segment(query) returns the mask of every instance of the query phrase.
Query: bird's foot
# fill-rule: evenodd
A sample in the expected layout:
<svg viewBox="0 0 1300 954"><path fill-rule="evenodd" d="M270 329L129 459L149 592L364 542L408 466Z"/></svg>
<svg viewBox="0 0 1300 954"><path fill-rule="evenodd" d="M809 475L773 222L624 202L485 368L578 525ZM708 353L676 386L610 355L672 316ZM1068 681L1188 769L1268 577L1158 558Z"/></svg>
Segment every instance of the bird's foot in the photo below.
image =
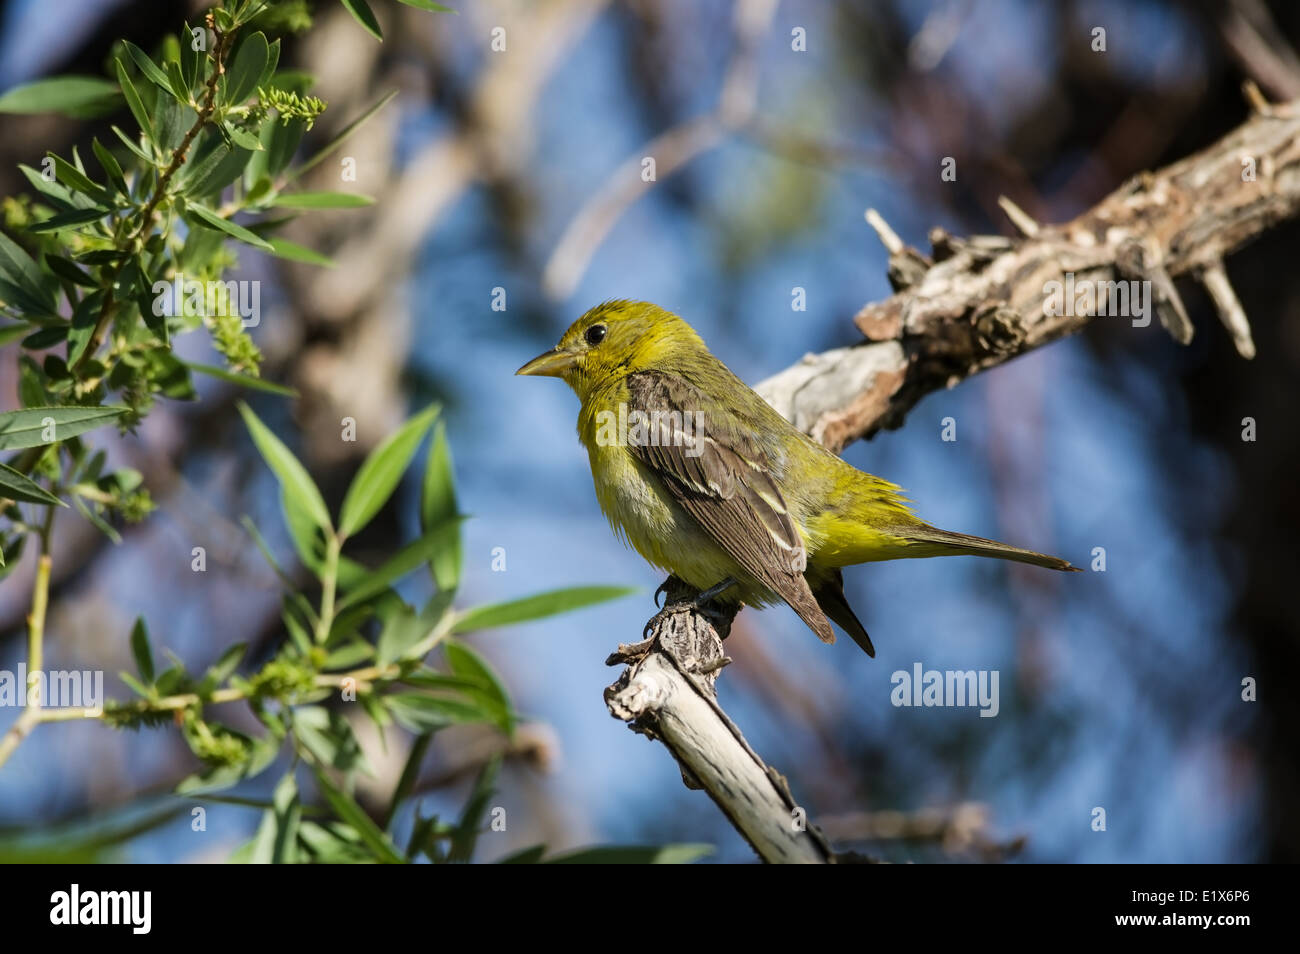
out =
<svg viewBox="0 0 1300 954"><path fill-rule="evenodd" d="M643 642L633 645L640 646L650 641L652 631L669 617L684 610L692 610L706 617L719 632L727 632L735 611L730 608L722 608L713 602L715 598L737 584L733 578L728 578L704 590L691 599L667 603L647 623L643 631ZM681 582L671 577L655 591L655 601L657 606L659 593L666 593L672 585Z"/></svg>

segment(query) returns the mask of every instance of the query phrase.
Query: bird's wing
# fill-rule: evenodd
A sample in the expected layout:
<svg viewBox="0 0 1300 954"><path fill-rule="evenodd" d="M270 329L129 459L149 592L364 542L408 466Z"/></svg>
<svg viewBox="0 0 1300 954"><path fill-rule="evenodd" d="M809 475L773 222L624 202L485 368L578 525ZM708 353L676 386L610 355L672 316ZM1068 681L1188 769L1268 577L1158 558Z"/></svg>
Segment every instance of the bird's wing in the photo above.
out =
<svg viewBox="0 0 1300 954"><path fill-rule="evenodd" d="M748 573L787 602L824 642L834 642L833 630L804 577L808 557L798 527L789 512L767 455L738 422L706 410L712 406L694 386L676 376L653 372L638 372L628 377L629 410L643 413L647 439L628 439L629 452L653 471L686 512Z"/></svg>

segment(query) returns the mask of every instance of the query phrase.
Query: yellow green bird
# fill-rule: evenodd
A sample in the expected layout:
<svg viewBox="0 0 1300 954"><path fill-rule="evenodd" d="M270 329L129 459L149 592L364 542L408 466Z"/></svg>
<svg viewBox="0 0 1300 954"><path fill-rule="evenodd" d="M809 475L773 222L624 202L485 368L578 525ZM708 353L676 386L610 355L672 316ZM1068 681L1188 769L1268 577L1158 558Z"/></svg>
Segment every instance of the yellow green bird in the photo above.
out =
<svg viewBox="0 0 1300 954"><path fill-rule="evenodd" d="M592 308L568 328L555 348L526 363L516 374L561 377L581 399L577 434L588 452L598 501L611 524L646 560L723 603L761 606L784 600L825 643L835 642L828 616L874 657L874 646L843 593L841 567L880 560L957 555L988 556L1060 570L1077 570L1062 559L974 536L937 529L913 515L900 487L852 467L793 426L727 368L683 319L651 303L616 300Z"/></svg>

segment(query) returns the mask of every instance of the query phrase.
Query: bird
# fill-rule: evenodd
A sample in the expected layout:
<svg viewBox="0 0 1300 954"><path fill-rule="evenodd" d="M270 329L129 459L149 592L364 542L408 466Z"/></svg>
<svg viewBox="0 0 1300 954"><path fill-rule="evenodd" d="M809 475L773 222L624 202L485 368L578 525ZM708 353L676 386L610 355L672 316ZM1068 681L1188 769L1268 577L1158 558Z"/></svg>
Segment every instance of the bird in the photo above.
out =
<svg viewBox="0 0 1300 954"><path fill-rule="evenodd" d="M715 606L768 606L784 601L825 644L835 642L832 620L870 656L876 655L871 638L845 597L842 568L881 560L962 555L990 557L1064 571L1078 571L1066 560L981 537L935 528L914 515L901 487L853 467L790 423L715 356L687 321L652 303L619 299L606 301L588 310L566 330L555 347L522 365L516 375L560 377L579 397L578 437L588 454L597 500L615 533L652 564L691 586Z"/></svg>

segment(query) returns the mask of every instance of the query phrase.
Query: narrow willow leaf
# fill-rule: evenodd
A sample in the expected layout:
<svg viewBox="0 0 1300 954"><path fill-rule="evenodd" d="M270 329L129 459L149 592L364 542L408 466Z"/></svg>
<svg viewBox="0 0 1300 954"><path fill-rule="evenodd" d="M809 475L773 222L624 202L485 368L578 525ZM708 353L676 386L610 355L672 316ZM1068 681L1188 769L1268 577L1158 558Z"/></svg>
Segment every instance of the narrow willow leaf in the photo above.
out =
<svg viewBox="0 0 1300 954"><path fill-rule="evenodd" d="M84 197L71 192L56 181L49 180L30 166L20 163L19 169L32 186L63 212L86 207L90 201Z"/></svg>
<svg viewBox="0 0 1300 954"><path fill-rule="evenodd" d="M411 7L418 9L435 12L458 13L454 9L432 0L399 0L399 2Z"/></svg>
<svg viewBox="0 0 1300 954"><path fill-rule="evenodd" d="M29 232L40 233L58 231L64 229L74 229L90 223L97 222L111 214L111 210L95 208L58 213L50 218L29 226Z"/></svg>
<svg viewBox="0 0 1300 954"><path fill-rule="evenodd" d="M507 735L513 734L515 719L507 692L496 674L476 652L463 642L449 640L445 644L447 660L454 675L475 685L472 695L486 711L492 714L494 723Z"/></svg>
<svg viewBox="0 0 1300 954"><path fill-rule="evenodd" d="M268 240L271 246L272 254L283 259L330 268L336 267L336 261L314 250L282 238L274 237Z"/></svg>
<svg viewBox="0 0 1300 954"><path fill-rule="evenodd" d="M371 9L365 0L341 0L342 4L361 25L378 40L383 41L382 31Z"/></svg>
<svg viewBox="0 0 1300 954"><path fill-rule="evenodd" d="M321 792L339 817L354 829L377 860L387 863L404 863L405 859L389 838L355 801L352 797L340 789L320 766L313 763L312 767Z"/></svg>
<svg viewBox="0 0 1300 954"><path fill-rule="evenodd" d="M77 119L91 118L109 112L117 106L118 87L110 81L88 76L62 76L39 80L12 88L0 97L0 112L27 114L53 112Z"/></svg>
<svg viewBox="0 0 1300 954"><path fill-rule="evenodd" d="M19 288L35 301L41 303L50 312L56 311L56 303L54 297L46 286L40 270L33 259L28 255L26 251L2 233L0 233L0 276Z"/></svg>
<svg viewBox="0 0 1300 954"><path fill-rule="evenodd" d="M240 106L257 87L268 62L269 46L265 35L260 31L248 36L242 41L226 74L226 100L230 106Z"/></svg>
<svg viewBox="0 0 1300 954"><path fill-rule="evenodd" d="M348 720L342 715L319 706L300 706L294 710L294 731L298 739L320 763L343 772L359 770L373 777L374 773L365 756Z"/></svg>
<svg viewBox="0 0 1300 954"><path fill-rule="evenodd" d="M286 497L291 498L300 505L316 527L332 533L332 525L327 508L319 490L303 466L282 442L261 421L247 404L241 401L238 406L250 434L263 457L278 479Z"/></svg>
<svg viewBox="0 0 1300 954"><path fill-rule="evenodd" d="M351 483L343 501L340 518L340 534L345 537L355 534L371 520L393 493L438 411L435 405L414 417L369 454Z"/></svg>
<svg viewBox="0 0 1300 954"><path fill-rule="evenodd" d="M129 409L125 407L105 407L55 406L28 408L0 414L0 450L22 449L66 440L106 424Z"/></svg>
<svg viewBox="0 0 1300 954"><path fill-rule="evenodd" d="M129 108L142 131L151 142L154 138L154 132L152 123L139 94L119 59L115 61L115 66L120 86Z"/></svg>
<svg viewBox="0 0 1300 954"><path fill-rule="evenodd" d="M219 367L187 361L179 362L191 370L251 389L286 397L297 397L298 393L294 389L258 378L233 372Z"/></svg>
<svg viewBox="0 0 1300 954"><path fill-rule="evenodd" d="M170 88L179 103L189 105L193 105L190 86L185 80L180 63L174 60L169 60L165 65Z"/></svg>
<svg viewBox="0 0 1300 954"><path fill-rule="evenodd" d="M283 193L279 194L272 203L272 207L311 209L347 208L365 207L374 204L374 198L357 193L322 191L309 192Z"/></svg>
<svg viewBox="0 0 1300 954"><path fill-rule="evenodd" d="M67 506L63 502L20 472L4 464L0 464L0 496L8 499L47 505Z"/></svg>
<svg viewBox="0 0 1300 954"><path fill-rule="evenodd" d="M146 684L152 684L155 679L155 668L146 625L142 617L137 617L130 636L132 653L135 660L138 672Z"/></svg>
<svg viewBox="0 0 1300 954"><path fill-rule="evenodd" d="M99 142L97 138L92 138L92 150L108 178L118 193L124 196L129 196L129 191L122 168L115 157Z"/></svg>
<svg viewBox="0 0 1300 954"><path fill-rule="evenodd" d="M450 630L453 634L519 623L543 618L626 596L636 592L636 588L617 586L581 586L551 591L516 600L473 608L461 614Z"/></svg>
<svg viewBox="0 0 1300 954"><path fill-rule="evenodd" d="M186 209L203 223L228 234L255 247L268 251L272 250L271 245L247 229L221 216L214 210L194 202L189 202Z"/></svg>
<svg viewBox="0 0 1300 954"><path fill-rule="evenodd" d="M436 427L424 476L421 498L421 526L427 530L433 527L452 523L454 529L448 536L445 546L436 552L430 563L431 574L440 590L455 590L459 583L463 565L463 549L459 523L460 519L455 488L453 465L444 427L440 420Z"/></svg>
<svg viewBox="0 0 1300 954"><path fill-rule="evenodd" d="M444 696L434 696L416 692L398 692L382 696L383 702L398 724L412 732L421 733L435 731L455 725L492 723L492 716L475 702Z"/></svg>
<svg viewBox="0 0 1300 954"><path fill-rule="evenodd" d="M111 208L112 198L103 187L89 179L81 169L54 153L46 153L53 161L56 176L59 181L75 191L83 193L106 209Z"/></svg>
<svg viewBox="0 0 1300 954"><path fill-rule="evenodd" d="M231 645L213 665L209 667L197 691L200 696L205 697L221 685L235 672L247 649L247 643L240 642Z"/></svg>
<svg viewBox="0 0 1300 954"><path fill-rule="evenodd" d="M173 93L167 76L142 49L129 41L123 40L124 45L132 59L144 75L161 89L169 94Z"/></svg>
<svg viewBox="0 0 1300 954"><path fill-rule="evenodd" d="M378 594L398 579L426 564L437 549L445 544L449 532L448 525L443 525L435 528L404 547L379 567L369 572L354 586L346 591L346 595L339 603L340 611Z"/></svg>

